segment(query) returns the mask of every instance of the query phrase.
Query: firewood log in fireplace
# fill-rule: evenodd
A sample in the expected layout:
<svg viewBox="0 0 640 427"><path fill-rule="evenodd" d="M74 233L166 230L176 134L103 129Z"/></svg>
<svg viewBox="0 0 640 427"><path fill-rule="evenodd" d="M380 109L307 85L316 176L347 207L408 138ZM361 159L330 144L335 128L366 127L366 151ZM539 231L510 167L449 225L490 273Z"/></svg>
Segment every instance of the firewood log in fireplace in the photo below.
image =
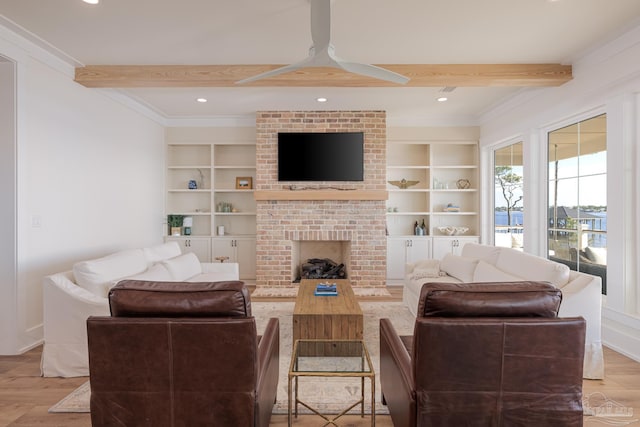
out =
<svg viewBox="0 0 640 427"><path fill-rule="evenodd" d="M312 258L301 264L301 279L342 279L346 278L345 264L341 263L339 264L328 258L321 259L317 258Z"/></svg>

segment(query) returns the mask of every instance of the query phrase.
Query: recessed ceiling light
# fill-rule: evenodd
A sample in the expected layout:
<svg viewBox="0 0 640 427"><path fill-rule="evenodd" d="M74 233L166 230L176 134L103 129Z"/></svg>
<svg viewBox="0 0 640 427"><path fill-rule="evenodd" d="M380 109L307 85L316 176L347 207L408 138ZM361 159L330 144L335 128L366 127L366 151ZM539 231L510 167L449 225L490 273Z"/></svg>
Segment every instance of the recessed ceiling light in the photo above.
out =
<svg viewBox="0 0 640 427"><path fill-rule="evenodd" d="M315 100L318 102L322 103L327 102L328 99L324 97L319 97Z"/></svg>
<svg viewBox="0 0 640 427"><path fill-rule="evenodd" d="M83 0L83 2L90 4L94 4L92 5L98 4L100 0Z"/></svg>
<svg viewBox="0 0 640 427"><path fill-rule="evenodd" d="M439 102L444 102L448 100L448 98L446 97L438 97L436 100Z"/></svg>
<svg viewBox="0 0 640 427"><path fill-rule="evenodd" d="M208 100L205 98L197 98L196 101L200 103L206 103Z"/></svg>

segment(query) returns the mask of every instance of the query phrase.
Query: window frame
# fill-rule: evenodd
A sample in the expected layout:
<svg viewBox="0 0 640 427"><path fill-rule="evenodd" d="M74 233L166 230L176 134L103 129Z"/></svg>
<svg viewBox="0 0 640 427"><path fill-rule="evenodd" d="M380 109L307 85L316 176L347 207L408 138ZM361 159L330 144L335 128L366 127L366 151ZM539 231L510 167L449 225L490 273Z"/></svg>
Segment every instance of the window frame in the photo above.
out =
<svg viewBox="0 0 640 427"><path fill-rule="evenodd" d="M590 110L555 123L554 124L540 129L541 152L544 154L544 162L539 163L545 165L545 179L539 181L543 189L541 192L540 208L544 207L544 213L540 219L540 230L544 230L540 237L543 241L540 242L543 251L541 255L550 259L549 244L550 223L549 212L551 204L549 198L550 194L549 187L551 183L550 170L549 142L551 133L595 118L604 115L607 122L607 127L605 131L607 144L607 161L605 174L607 181L607 197L606 201L607 211L607 219L609 219L608 213L610 204L609 195L609 170L608 166L610 161L609 156L609 127L608 122L609 116L607 111L604 106L601 108ZM590 176L590 174L580 175L579 169L577 174L573 179ZM609 222L607 222L607 232L609 229ZM606 287L603 286L603 292L606 292ZM579 187L578 192L575 197L579 197ZM609 265L607 263L607 273L609 269ZM578 152L578 161L581 154ZM577 271L582 271L577 267Z"/></svg>

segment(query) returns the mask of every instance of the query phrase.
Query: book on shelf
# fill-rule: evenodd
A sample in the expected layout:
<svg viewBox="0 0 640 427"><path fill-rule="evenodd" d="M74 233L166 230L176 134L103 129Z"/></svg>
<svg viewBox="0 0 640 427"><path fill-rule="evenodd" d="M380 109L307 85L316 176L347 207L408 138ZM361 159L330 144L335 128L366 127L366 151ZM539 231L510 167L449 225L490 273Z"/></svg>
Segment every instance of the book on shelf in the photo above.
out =
<svg viewBox="0 0 640 427"><path fill-rule="evenodd" d="M331 284L327 283L319 283L316 287L315 292L314 290L314 295L319 296L337 296L337 286L335 283Z"/></svg>

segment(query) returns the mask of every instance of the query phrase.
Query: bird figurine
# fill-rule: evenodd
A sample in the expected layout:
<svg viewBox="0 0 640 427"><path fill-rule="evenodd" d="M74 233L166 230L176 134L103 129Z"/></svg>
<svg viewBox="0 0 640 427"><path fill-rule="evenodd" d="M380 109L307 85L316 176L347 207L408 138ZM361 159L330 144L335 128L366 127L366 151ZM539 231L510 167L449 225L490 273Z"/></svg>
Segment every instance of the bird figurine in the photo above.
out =
<svg viewBox="0 0 640 427"><path fill-rule="evenodd" d="M403 178L399 181L395 180L396 181L387 181L391 184L401 189L407 189L407 188L417 184L420 181L409 181Z"/></svg>

